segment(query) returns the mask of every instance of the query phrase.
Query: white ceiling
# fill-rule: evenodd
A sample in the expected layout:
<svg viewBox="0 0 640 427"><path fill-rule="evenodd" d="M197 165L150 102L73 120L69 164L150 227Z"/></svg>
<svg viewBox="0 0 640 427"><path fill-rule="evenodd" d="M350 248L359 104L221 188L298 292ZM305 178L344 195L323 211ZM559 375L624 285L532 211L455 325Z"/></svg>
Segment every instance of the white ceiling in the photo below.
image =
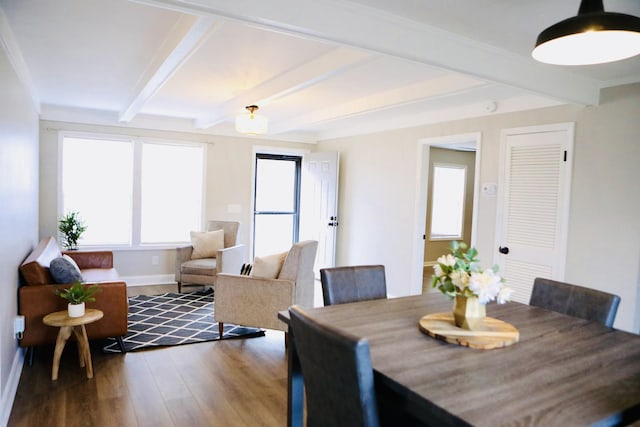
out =
<svg viewBox="0 0 640 427"><path fill-rule="evenodd" d="M261 113L270 118L270 138L311 142L329 138L435 122L568 103L591 105L599 103L599 88L640 81L640 57L598 66L562 67L536 63L529 54L539 31L578 12L579 0L541 0L531 1L491 0L0 0L0 42L46 119L235 135L234 117L250 104L259 104ZM640 16L639 0L605 0L605 10Z"/></svg>

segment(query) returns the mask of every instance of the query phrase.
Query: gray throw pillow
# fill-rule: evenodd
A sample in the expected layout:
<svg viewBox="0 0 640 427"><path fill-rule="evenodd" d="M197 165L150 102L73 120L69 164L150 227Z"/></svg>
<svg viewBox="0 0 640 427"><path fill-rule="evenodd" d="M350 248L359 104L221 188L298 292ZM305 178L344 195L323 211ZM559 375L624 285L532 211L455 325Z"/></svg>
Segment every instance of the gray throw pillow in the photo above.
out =
<svg viewBox="0 0 640 427"><path fill-rule="evenodd" d="M52 260L49 267L51 275L56 283L61 284L67 284L72 283L76 281L82 282L83 280L82 275L78 271L75 266L66 259L62 257L59 257Z"/></svg>

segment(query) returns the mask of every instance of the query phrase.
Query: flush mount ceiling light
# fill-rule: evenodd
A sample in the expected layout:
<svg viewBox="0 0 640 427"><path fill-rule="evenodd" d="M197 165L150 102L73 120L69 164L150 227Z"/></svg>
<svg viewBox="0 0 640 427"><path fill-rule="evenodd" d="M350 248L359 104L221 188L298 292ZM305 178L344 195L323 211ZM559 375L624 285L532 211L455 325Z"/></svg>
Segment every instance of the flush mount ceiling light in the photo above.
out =
<svg viewBox="0 0 640 427"><path fill-rule="evenodd" d="M619 13L605 12L602 0L581 0L578 15L562 21L542 31L538 37L532 56L535 60L546 63L560 65L582 65L597 64L622 60L640 54L640 17Z"/></svg>
<svg viewBox="0 0 640 427"><path fill-rule="evenodd" d="M241 133L252 135L265 134L268 130L268 121L266 117L254 113L260 108L256 105L251 105L245 107L248 112L237 116L235 122L236 130Z"/></svg>

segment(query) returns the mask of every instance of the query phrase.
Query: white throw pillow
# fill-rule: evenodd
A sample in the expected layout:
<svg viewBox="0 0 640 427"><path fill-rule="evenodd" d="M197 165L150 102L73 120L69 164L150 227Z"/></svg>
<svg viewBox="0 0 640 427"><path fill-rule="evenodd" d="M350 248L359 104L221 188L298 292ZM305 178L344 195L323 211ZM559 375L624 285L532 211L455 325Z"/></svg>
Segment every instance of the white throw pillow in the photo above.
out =
<svg viewBox="0 0 640 427"><path fill-rule="evenodd" d="M206 232L192 231L190 233L192 245L194 249L192 254L191 259L212 258L216 258L217 251L224 248L224 229Z"/></svg>
<svg viewBox="0 0 640 427"><path fill-rule="evenodd" d="M250 275L254 277L276 279L279 275L281 269L289 251L284 251L286 252L260 257L255 257L252 269Z"/></svg>

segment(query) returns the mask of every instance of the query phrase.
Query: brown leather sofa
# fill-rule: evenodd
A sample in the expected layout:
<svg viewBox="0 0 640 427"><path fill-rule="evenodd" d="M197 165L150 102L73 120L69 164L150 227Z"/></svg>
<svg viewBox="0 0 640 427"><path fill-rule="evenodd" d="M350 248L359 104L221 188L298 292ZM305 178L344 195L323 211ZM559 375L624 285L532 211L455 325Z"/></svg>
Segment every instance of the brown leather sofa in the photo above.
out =
<svg viewBox="0 0 640 427"><path fill-rule="evenodd" d="M19 346L30 348L41 345L55 343L59 329L42 324L43 317L49 313L67 309L67 301L54 294L54 290L67 288L71 284L56 284L49 271L50 262L63 254L54 237L48 237L41 240L37 246L19 267L23 283L18 290L19 315L25 315L25 330ZM128 301L127 296L126 283L120 280L117 272L113 265L113 253L109 251L69 251L63 253L70 256L77 264L86 283L98 283L100 289L95 302L86 304L86 308L94 308L102 310L105 316L99 321L86 325L88 339L100 339L113 337L117 339L123 352L122 338L127 332Z"/></svg>

